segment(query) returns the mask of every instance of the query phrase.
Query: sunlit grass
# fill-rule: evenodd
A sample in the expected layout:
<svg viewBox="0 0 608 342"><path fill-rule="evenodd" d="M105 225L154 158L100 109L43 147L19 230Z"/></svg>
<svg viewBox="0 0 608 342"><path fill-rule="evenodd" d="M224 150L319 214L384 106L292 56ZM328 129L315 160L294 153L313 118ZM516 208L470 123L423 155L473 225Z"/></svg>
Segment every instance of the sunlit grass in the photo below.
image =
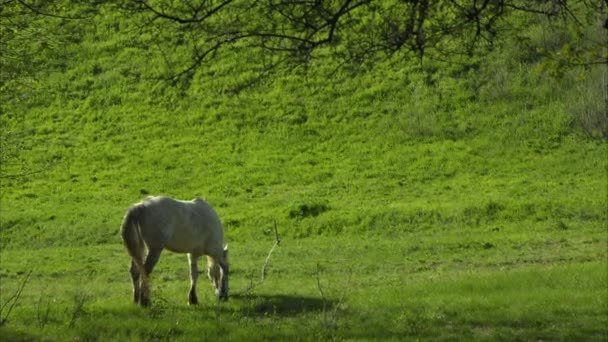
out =
<svg viewBox="0 0 608 342"><path fill-rule="evenodd" d="M187 305L188 276L185 256L165 253L153 275L152 309L141 309L131 303L130 284L127 272L128 259L121 245L110 245L87 248L50 249L30 252L8 251L2 253L2 286L3 300L17 288L28 269L35 269L2 331L3 336L61 339L104 337L118 339L140 339L161 338L182 339L219 334L232 341L250 335L260 338L335 338L339 339L414 338L449 339L457 336L472 338L544 339L579 338L598 340L605 338L607 300L604 286L608 278L603 245L592 247L599 257L591 258L574 245L569 259L559 259L564 250L546 248L544 258L526 260L480 252L469 254L467 246L450 247L451 237L432 241L421 239L416 245L401 236L390 241L384 239L370 240L321 238L293 240L284 239L272 256L264 282L259 283L261 266L272 240L232 244L234 270L231 279L231 299L226 303L218 303L203 277L199 291L202 305L193 307Z"/></svg>

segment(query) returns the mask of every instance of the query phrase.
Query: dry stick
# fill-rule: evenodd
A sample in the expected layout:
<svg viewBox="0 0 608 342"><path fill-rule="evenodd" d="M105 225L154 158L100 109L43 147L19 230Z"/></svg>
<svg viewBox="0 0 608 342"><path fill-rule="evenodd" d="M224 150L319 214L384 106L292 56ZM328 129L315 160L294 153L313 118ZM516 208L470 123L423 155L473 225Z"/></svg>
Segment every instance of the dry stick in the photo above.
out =
<svg viewBox="0 0 608 342"><path fill-rule="evenodd" d="M266 268L270 260L272 254L274 250L279 244L281 240L279 236L277 227L276 220L274 220L275 242L271 249L270 249L268 254L262 267L260 280L254 283L253 278L253 272L252 272L249 285L246 289L242 291L242 294L246 294L252 290L256 287L262 284L265 280L266 272Z"/></svg>
<svg viewBox="0 0 608 342"><path fill-rule="evenodd" d="M325 298L324 293L321 286L320 277L320 266L318 262L316 265L316 276L317 286L318 292L319 292L324 303L325 303Z"/></svg>
<svg viewBox="0 0 608 342"><path fill-rule="evenodd" d="M321 296L322 302L323 322L326 327L327 325L327 317L326 310L327 302L321 285L320 276L320 266L318 262L316 265L316 273L317 289Z"/></svg>
<svg viewBox="0 0 608 342"><path fill-rule="evenodd" d="M265 280L266 268L269 262L271 256L275 248L279 245L280 241L277 228L276 220L274 221L275 237L275 243L270 250L264 263L262 268L261 275L260 283L261 283Z"/></svg>
<svg viewBox="0 0 608 342"><path fill-rule="evenodd" d="M330 327L330 323L331 324L335 325L337 321L337 313L339 308L343 301L346 296L346 292L342 292L342 294L339 299L330 305L333 309L332 312L328 312L328 305L329 300L327 299L321 283L321 268L320 263L317 262L316 267L316 273L315 271L317 289L321 297L322 302L323 322L326 329ZM347 282L349 284L352 276L352 269Z"/></svg>
<svg viewBox="0 0 608 342"><path fill-rule="evenodd" d="M5 302L5 304L0 307L0 326L2 326L7 321L10 314L13 308L18 301L21 294L33 271L34 270L30 270L24 278L24 279L18 290ZM1 314L7 304L11 302L12 301L11 305L8 308L8 310L5 317L3 318L2 319Z"/></svg>

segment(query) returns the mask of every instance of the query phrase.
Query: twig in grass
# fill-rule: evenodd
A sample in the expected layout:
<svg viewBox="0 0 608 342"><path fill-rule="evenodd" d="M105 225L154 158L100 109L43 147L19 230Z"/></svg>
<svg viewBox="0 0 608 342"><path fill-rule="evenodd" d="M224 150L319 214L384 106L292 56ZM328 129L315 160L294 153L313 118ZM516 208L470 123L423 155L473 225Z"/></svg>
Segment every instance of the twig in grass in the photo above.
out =
<svg viewBox="0 0 608 342"><path fill-rule="evenodd" d="M12 310L18 301L25 286L29 280L29 279L33 271L34 270L30 270L24 278L20 286L16 292L12 296L8 298L6 302L0 306L0 326L4 325L7 321L10 314ZM3 317L2 313L9 303L8 309L5 316Z"/></svg>
<svg viewBox="0 0 608 342"><path fill-rule="evenodd" d="M321 297L322 303L323 320L325 325L326 327L327 325L327 320L326 309L327 301L321 285L320 276L320 266L318 262L316 265L316 275L317 289Z"/></svg>
<svg viewBox="0 0 608 342"><path fill-rule="evenodd" d="M254 283L253 277L253 273L251 274L250 283L247 288L242 291L242 294L246 294L251 291L256 287L260 285L265 281L267 272L266 269L270 261L272 254L276 247L280 244L281 240L279 236L276 220L274 220L275 242L269 251L264 263L262 266L260 280Z"/></svg>
<svg viewBox="0 0 608 342"><path fill-rule="evenodd" d="M280 239L278 233L277 225L275 219L274 224L275 238L275 242L268 254L262 267L260 283L262 283L265 279L266 272L266 268L270 260L270 258L274 250L279 244L281 240Z"/></svg>
<svg viewBox="0 0 608 342"><path fill-rule="evenodd" d="M346 295L346 292L343 292L339 299L330 306L334 309L332 311L328 312L327 308L328 304L328 299L326 298L326 294L322 286L321 281L321 266L317 262L315 275L316 279L317 290L321 296L322 304L323 325L330 337L334 333L336 328L337 330L338 311Z"/></svg>
<svg viewBox="0 0 608 342"><path fill-rule="evenodd" d="M50 300L47 298L45 302L44 304L44 308L42 307L43 305L43 297L47 297L46 294L42 294L39 298L36 305L36 316L38 324L41 328L48 324L50 320L50 313L51 309Z"/></svg>
<svg viewBox="0 0 608 342"><path fill-rule="evenodd" d="M84 308L85 304L89 301L90 297L86 294L82 292L78 292L74 294L74 308L72 309L70 321L68 325L72 328L75 324L77 320L81 315L86 314L86 312Z"/></svg>

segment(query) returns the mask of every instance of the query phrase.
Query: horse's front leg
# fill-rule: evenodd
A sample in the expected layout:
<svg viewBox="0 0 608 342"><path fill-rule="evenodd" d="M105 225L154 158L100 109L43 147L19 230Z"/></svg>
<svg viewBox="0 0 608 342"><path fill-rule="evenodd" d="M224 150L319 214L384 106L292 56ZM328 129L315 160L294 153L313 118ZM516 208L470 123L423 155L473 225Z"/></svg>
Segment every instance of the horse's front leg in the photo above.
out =
<svg viewBox="0 0 608 342"><path fill-rule="evenodd" d="M189 304L193 305L198 304L198 300L196 292L196 285L199 274L198 267L198 262L199 256L193 255L191 252L188 257L190 268L190 273L191 285L189 293Z"/></svg>
<svg viewBox="0 0 608 342"><path fill-rule="evenodd" d="M196 285L199 274L198 267L198 261L199 257L190 253L188 257L190 267L190 271L191 285L189 293L189 304L198 304L198 300L196 292Z"/></svg>

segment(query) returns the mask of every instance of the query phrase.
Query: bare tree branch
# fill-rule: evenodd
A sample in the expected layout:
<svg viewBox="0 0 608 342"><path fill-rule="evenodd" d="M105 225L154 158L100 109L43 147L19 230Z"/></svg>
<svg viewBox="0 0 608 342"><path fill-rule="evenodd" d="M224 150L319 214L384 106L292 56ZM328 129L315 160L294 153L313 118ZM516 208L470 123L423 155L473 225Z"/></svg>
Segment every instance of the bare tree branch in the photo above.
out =
<svg viewBox="0 0 608 342"><path fill-rule="evenodd" d="M207 10L204 14L199 16L198 14L204 6L204 1L197 7L189 6L193 12L193 16L189 18L184 18L174 15L169 14L161 10L158 10L150 5L144 0L133 0L137 3L141 4L145 8L153 13L160 18L166 19L183 24L201 23L220 11L223 8L233 2L233 0L227 0L223 1L218 5Z"/></svg>
<svg viewBox="0 0 608 342"><path fill-rule="evenodd" d="M17 2L26 8L35 13L41 15L49 17L64 19L74 20L78 20L87 19L91 17L78 17L66 16L52 13L46 12L33 5L27 3L26 1L22 0L16 0Z"/></svg>
<svg viewBox="0 0 608 342"><path fill-rule="evenodd" d="M336 57L355 62L376 56L380 53L391 55L398 51L412 51L422 58L429 50L444 49L449 45L454 54L465 53L469 54L492 46L500 35L510 28L521 30L525 24L509 21L509 14L520 13L528 17L543 16L550 18L560 17L581 27L586 24L568 1L554 0L532 2L521 0L450 0L440 1L420 0L388 1L372 0L267 0L245 1L221 0L200 0L183 3L171 1L157 0L153 6L149 0L132 0L138 14L150 25L166 28L168 23L177 23L184 29L194 33L190 42L194 52L192 58L183 69L172 76L173 80L185 76L190 76L224 47L244 45L287 56L297 62L309 62L321 48L324 56L333 52ZM599 0L587 0L582 5L590 11L604 10L606 5Z"/></svg>

